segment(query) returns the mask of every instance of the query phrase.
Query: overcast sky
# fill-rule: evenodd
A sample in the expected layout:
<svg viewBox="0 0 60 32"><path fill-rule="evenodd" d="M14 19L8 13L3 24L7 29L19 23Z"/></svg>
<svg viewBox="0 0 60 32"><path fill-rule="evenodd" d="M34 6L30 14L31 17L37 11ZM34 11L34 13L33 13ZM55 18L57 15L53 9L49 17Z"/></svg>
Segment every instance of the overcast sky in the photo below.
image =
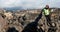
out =
<svg viewBox="0 0 60 32"><path fill-rule="evenodd" d="M47 4L51 7L56 7L60 8L60 3L59 5L60 1L60 0L0 0L0 7L17 7L30 8L41 8L45 6Z"/></svg>

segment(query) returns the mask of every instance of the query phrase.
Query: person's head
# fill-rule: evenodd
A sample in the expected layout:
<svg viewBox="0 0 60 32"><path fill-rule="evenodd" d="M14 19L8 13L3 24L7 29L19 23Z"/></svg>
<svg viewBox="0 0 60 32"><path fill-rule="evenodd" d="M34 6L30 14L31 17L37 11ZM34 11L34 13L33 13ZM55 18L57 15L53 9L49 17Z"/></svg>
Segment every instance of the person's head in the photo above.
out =
<svg viewBox="0 0 60 32"><path fill-rule="evenodd" d="M49 5L47 5L44 7L48 9L49 7Z"/></svg>

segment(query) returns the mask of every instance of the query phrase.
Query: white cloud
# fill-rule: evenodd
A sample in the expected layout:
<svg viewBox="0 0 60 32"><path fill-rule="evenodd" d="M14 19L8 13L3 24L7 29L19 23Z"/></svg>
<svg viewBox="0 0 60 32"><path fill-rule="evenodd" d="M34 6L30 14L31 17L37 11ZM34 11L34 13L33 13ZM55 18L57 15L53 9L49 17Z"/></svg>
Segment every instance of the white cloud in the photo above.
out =
<svg viewBox="0 0 60 32"><path fill-rule="evenodd" d="M41 8L45 6L47 4L51 7L59 7L60 5L59 6L60 0L0 0L0 7L14 7L19 6L25 8Z"/></svg>

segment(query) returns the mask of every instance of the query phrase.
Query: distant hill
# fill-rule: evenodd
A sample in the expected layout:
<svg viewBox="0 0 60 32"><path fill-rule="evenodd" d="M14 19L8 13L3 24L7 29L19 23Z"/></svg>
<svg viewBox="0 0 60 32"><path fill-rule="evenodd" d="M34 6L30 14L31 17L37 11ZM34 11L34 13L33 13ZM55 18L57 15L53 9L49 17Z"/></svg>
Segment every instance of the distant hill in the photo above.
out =
<svg viewBox="0 0 60 32"><path fill-rule="evenodd" d="M9 8L4 8L5 10L10 11L22 10L24 9L21 7L9 7L11 8L7 7Z"/></svg>

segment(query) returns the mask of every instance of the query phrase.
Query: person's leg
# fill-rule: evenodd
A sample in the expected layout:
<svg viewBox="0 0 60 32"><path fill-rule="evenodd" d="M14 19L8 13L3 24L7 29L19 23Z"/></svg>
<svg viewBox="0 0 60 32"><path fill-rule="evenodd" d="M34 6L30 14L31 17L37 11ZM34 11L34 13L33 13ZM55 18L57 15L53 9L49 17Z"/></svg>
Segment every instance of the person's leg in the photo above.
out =
<svg viewBox="0 0 60 32"><path fill-rule="evenodd" d="M47 26L48 24L51 25L51 20L49 15L47 15L46 17L45 15L47 22Z"/></svg>
<svg viewBox="0 0 60 32"><path fill-rule="evenodd" d="M51 23L51 18L49 14L48 17L48 19Z"/></svg>
<svg viewBox="0 0 60 32"><path fill-rule="evenodd" d="M47 23L48 21L49 23L50 19L49 15L44 16L46 17Z"/></svg>

